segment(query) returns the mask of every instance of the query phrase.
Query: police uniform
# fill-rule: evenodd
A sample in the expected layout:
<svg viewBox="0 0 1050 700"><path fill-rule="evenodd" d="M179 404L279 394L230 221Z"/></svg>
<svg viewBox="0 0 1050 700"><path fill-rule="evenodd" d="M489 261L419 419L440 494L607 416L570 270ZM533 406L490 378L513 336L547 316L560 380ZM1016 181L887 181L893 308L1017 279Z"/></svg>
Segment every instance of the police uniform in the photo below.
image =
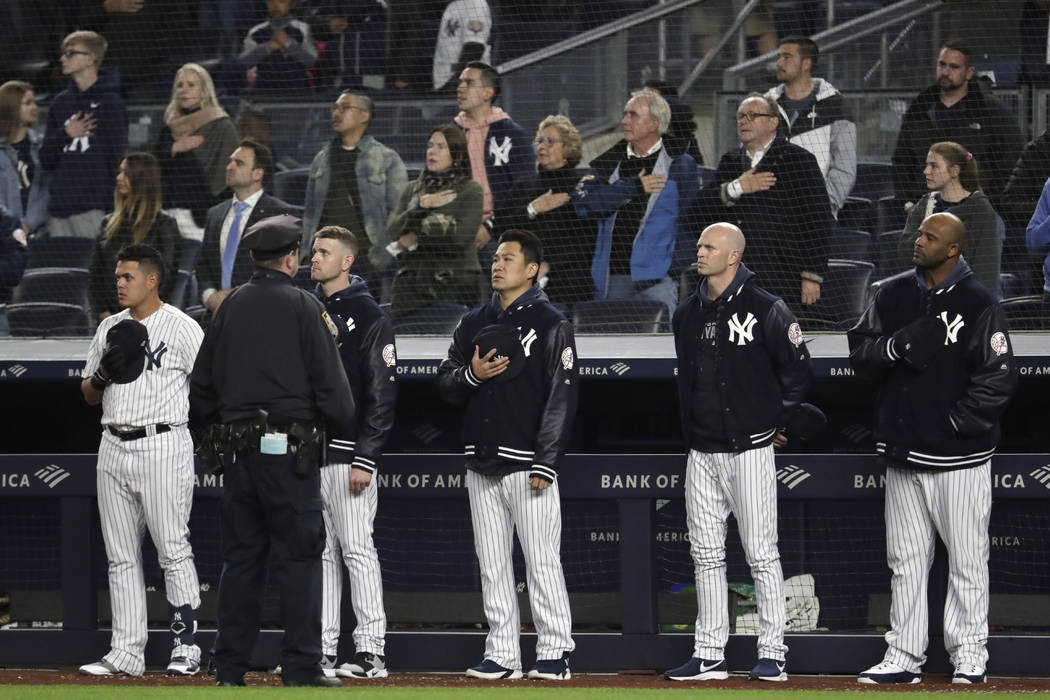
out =
<svg viewBox="0 0 1050 700"><path fill-rule="evenodd" d="M321 556L325 538L320 490L319 458L301 459L317 441L309 439L310 429L326 425L337 431L351 430L356 406L336 346L337 329L315 296L295 287L290 276L278 270L259 268L248 283L237 288L221 305L207 331L191 377L191 414L196 422L219 424L225 474L222 510L223 571L219 588L218 634L214 651L217 683L242 684L258 633L268 557L272 550L280 580L281 613L284 630L281 657L285 685L321 685ZM249 229L243 243L259 259L270 259L298 248L300 223L292 217L285 215L262 220Z"/></svg>

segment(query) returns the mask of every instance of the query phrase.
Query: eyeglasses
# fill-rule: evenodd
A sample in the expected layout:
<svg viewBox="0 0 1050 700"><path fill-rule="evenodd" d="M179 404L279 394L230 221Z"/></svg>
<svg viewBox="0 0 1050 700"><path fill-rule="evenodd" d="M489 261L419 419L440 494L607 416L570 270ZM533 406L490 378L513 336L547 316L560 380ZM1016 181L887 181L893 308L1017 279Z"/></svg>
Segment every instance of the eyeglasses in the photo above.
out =
<svg viewBox="0 0 1050 700"><path fill-rule="evenodd" d="M65 49L59 54L63 57L68 58L72 58L78 55L91 55L90 52L78 50L70 49Z"/></svg>
<svg viewBox="0 0 1050 700"><path fill-rule="evenodd" d="M534 140L533 144L537 147L545 145L546 146L552 146L562 142L559 138L545 137L539 137Z"/></svg>
<svg viewBox="0 0 1050 700"><path fill-rule="evenodd" d="M736 116L738 122L744 121L748 122L752 122L759 117L777 117L778 115L766 113L751 112L738 113Z"/></svg>

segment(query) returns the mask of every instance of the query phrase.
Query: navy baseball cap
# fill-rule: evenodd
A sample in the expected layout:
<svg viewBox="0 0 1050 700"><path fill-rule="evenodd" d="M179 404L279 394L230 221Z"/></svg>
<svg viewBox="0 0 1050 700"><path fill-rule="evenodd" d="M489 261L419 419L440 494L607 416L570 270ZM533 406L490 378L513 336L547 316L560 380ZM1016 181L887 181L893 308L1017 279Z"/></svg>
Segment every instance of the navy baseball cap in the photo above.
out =
<svg viewBox="0 0 1050 700"><path fill-rule="evenodd" d="M803 402L797 405L787 418L785 429L788 440L809 440L823 432L827 424L826 416L819 408L812 404Z"/></svg>
<svg viewBox="0 0 1050 700"><path fill-rule="evenodd" d="M493 358L507 357L510 361L506 369L490 381L505 382L516 377L523 371L525 363L525 356L519 336L518 328L509 324L494 324L482 328L473 340L473 344L477 346L479 356L483 357L492 349L497 350Z"/></svg>
<svg viewBox="0 0 1050 700"><path fill-rule="evenodd" d="M298 250L301 240L302 222L299 218L286 214L282 214L260 220L247 229L241 244L248 250L254 253L256 259L267 260L276 258L293 250Z"/></svg>
<svg viewBox="0 0 1050 700"><path fill-rule="evenodd" d="M144 369L146 348L148 341L148 332L145 325L131 318L127 318L117 323L107 331L106 342L107 347L116 346L120 347L125 360L125 366L118 376L113 377L114 382L120 384L130 383L139 377Z"/></svg>

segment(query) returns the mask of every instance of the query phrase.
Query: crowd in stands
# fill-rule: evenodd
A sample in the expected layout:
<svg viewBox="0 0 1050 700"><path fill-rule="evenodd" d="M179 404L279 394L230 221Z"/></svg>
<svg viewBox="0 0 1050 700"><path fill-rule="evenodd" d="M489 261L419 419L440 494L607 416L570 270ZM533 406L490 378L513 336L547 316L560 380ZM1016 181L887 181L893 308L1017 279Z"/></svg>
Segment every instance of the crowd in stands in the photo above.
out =
<svg viewBox="0 0 1050 700"><path fill-rule="evenodd" d="M302 263L307 266L314 231L338 224L356 232L361 246L354 269L406 330L436 308L467 308L489 294L487 270L498 234L513 228L536 232L546 252L540 278L551 300L564 306L601 300L650 303L666 324L694 279L697 232L717 221L735 222L748 236L747 262L766 288L781 296L799 316L828 307L838 265L834 256L852 223L850 195L857 180L856 128L841 94L826 80L812 76L819 63L819 47L807 37L789 36L779 40L776 88L750 94L738 105L736 123L740 146L723 153L715 168L703 169L691 109L677 100L673 85L657 80L632 93L623 110L622 139L583 165L581 135L567 116L551 115L535 126L518 124L499 105L501 77L484 59L489 16L470 19L456 1L445 7L445 18L478 39L464 42L451 67L433 68L434 86L455 91L458 116L430 130L424 169L411 179L399 154L369 134L376 107L360 80L342 83L331 110L332 140L312 160L302 200L285 202L267 193L275 170L267 115L247 109L234 120L221 106L212 72L201 63L184 63L173 72L163 128L148 152L128 152L128 118L120 81L128 72L109 64L123 41L79 28L61 40L60 68L68 83L50 102L44 136L38 135L34 86L18 80L0 85L0 251L4 271L0 286L8 297L25 264L26 240L78 237L95 241L88 298L92 324L119 309L110 279L114 253L124 244L148 242L162 252L165 264L193 279L175 286L176 274L161 295L182 307L198 307L202 323L252 271L239 237L255 220L285 212L303 219ZM961 42L948 41L938 51L934 84L913 99L903 119L893 156L894 201L887 216L899 229L880 275L908 269L915 235L924 217L948 210L966 224L965 256L981 282L999 296L1050 290L1050 263L1042 288L1029 268L1050 249L1045 184L1050 173L1047 133L1025 147L1015 118L974 79L973 53ZM266 0L267 19L250 27L240 57L253 90L294 93L318 55L311 37L349 31L348 15L370 9L368 3L301 3L315 22L294 17L295 0ZM125 13L147 23L141 2L115 0L99 16ZM893 227L880 224L865 231L869 238Z"/></svg>

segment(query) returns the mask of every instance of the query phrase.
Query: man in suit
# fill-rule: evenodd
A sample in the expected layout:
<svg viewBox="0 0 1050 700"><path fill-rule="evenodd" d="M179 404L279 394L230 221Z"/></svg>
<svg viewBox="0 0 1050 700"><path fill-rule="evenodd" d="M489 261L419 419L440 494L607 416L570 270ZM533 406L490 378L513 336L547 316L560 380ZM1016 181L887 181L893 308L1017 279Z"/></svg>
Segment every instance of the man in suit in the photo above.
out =
<svg viewBox="0 0 1050 700"><path fill-rule="evenodd" d="M273 174L274 162L270 149L259 143L245 138L230 156L226 171L226 184L235 194L230 200L217 204L208 211L201 255L197 270L202 302L212 314L235 287L248 281L253 273L253 265L246 249L240 246L240 240L246 230L257 221L281 214L292 213L292 206L263 192L263 182Z"/></svg>

